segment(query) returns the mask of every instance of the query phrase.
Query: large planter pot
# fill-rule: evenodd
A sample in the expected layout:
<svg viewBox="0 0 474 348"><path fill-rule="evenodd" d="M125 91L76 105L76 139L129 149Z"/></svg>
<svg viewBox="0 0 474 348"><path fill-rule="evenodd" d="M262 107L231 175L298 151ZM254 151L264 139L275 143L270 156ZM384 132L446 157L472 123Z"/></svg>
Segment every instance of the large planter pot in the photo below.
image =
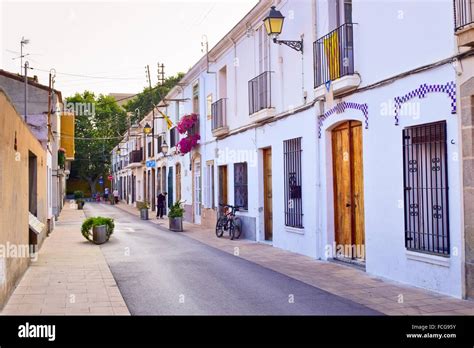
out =
<svg viewBox="0 0 474 348"><path fill-rule="evenodd" d="M102 244L106 242L107 240L107 226L105 225L100 225L102 226L97 226L93 227L93 242L96 244Z"/></svg>
<svg viewBox="0 0 474 348"><path fill-rule="evenodd" d="M182 217L178 217L176 218L169 218L169 229L172 231L178 232L182 232L183 230L183 219Z"/></svg>
<svg viewBox="0 0 474 348"><path fill-rule="evenodd" d="M147 209L140 209L140 216L141 220L148 220L149 218L148 213L149 215L149 210Z"/></svg>

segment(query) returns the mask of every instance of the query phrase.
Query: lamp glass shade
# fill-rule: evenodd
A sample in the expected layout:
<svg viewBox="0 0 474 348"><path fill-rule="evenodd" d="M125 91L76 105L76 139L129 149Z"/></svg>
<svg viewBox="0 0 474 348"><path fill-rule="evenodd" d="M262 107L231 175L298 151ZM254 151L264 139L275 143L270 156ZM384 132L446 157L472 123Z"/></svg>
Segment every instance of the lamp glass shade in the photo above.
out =
<svg viewBox="0 0 474 348"><path fill-rule="evenodd" d="M144 133L148 135L149 134L150 134L152 130L151 126L147 123L143 129Z"/></svg>
<svg viewBox="0 0 474 348"><path fill-rule="evenodd" d="M264 20L264 24L268 35L274 36L278 36L282 31L283 26L284 18L280 11L276 10L275 6L272 6L268 15Z"/></svg>
<svg viewBox="0 0 474 348"><path fill-rule="evenodd" d="M168 153L169 147L166 142L167 141L163 141L163 143L161 147L162 148L162 152L165 156Z"/></svg>
<svg viewBox="0 0 474 348"><path fill-rule="evenodd" d="M117 149L116 152L117 155L120 155L121 151L120 149Z"/></svg>

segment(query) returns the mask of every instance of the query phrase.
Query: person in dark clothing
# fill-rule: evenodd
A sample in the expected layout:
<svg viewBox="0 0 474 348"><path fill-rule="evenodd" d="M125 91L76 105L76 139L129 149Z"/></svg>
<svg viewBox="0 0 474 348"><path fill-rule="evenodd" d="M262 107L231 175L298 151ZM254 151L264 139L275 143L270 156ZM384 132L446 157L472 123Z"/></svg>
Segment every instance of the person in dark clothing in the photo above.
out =
<svg viewBox="0 0 474 348"><path fill-rule="evenodd" d="M165 206L166 198L167 193L165 192L163 193L159 193L157 197L157 218L163 218Z"/></svg>

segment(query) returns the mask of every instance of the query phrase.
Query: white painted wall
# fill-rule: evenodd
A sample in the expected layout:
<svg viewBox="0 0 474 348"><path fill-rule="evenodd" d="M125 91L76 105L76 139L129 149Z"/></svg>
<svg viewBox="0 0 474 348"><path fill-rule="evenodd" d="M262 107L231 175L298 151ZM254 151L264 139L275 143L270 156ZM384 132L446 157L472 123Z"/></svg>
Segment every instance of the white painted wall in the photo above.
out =
<svg viewBox="0 0 474 348"><path fill-rule="evenodd" d="M261 148L272 147L273 191L273 246L325 260L325 247L334 243L333 187L330 130L341 121L353 119L365 122L361 112L356 110L347 110L341 114L335 114L324 122L322 139L318 138L319 105L326 111L338 102L345 101L369 104L369 129L363 131L366 256L366 268L368 273L459 297L462 295L462 264L460 163L452 159L459 150L458 115L451 115L450 100L444 93L429 93L426 98L419 100L420 112L419 118L402 117L399 126L395 126L393 116L382 115L382 111L395 97L404 95L424 84L443 84L456 79L452 66L446 65L372 89L357 93L345 98L316 103L316 106L273 123L233 135L218 141L212 136L211 121L207 119L207 95L212 94L214 103L220 98L216 74L206 73L206 67L194 68L183 80L186 86L174 90L166 98L189 98L180 107L179 115L175 114L175 106L171 105L165 111L175 120L192 111L192 86L198 80L200 91L200 105L201 145L194 150L202 155L202 171L203 188L207 180L206 161L215 160L215 202L218 202L218 183L217 168L219 164L228 164L228 191L229 203L233 204L233 164L242 161L238 154L245 154L248 165L248 211L238 214L256 219L257 241L263 240L263 170ZM355 70L361 75L361 88L401 73L451 56L454 52L452 0L383 1L353 0ZM450 230L451 246L459 249L458 257L452 254L442 266L425 257L421 261L408 258L404 243L404 212L398 203L403 200L402 129L412 125L438 121L447 120L449 146L449 180ZM277 114L294 109L311 101L314 86L312 42L327 33L335 21L329 17L331 3L327 0L308 1L287 0L278 2L278 8L286 17L284 29L280 39L297 40L304 34L304 54L270 42L270 68L272 72L272 103ZM259 74L257 66L258 28L262 23L263 15L246 22L250 29L241 37L228 37L229 47L218 55L209 66L210 72L218 72L223 66L227 67L227 122L231 131L251 124L248 103L248 81ZM297 231L284 227L283 141L302 136L303 196L304 230ZM160 161L174 167L177 162L182 164L182 199L192 205L192 180L190 168L190 154Z"/></svg>
<svg viewBox="0 0 474 348"><path fill-rule="evenodd" d="M461 231L461 191L458 126L458 115L451 114L451 100L445 93L430 93L423 99L414 98L412 101L420 105L420 117L401 116L399 126L394 126L394 117L381 114L384 104L417 88L422 84L443 84L456 79L450 64L437 69L408 77L386 86L351 96L344 100L359 103L369 103L369 129L363 131L364 163L366 262L367 272L377 275L456 296L461 297L462 254ZM451 256L446 267L408 259L404 239L404 210L398 205L404 200L402 136L403 127L433 122L440 120L447 120L448 144L448 165ZM354 119L364 122L361 112L353 109L340 114L335 114L324 122L324 131L321 140L321 170L323 207L322 218L323 244L331 245L334 240L334 223L332 191L332 172L330 130L343 120ZM453 255L453 248L457 248L458 255Z"/></svg>

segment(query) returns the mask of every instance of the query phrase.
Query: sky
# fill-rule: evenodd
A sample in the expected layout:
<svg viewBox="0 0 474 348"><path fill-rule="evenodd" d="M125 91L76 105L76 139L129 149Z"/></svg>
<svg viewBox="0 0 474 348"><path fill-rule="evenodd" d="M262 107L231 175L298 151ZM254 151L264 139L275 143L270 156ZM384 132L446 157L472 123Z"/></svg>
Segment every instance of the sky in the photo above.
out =
<svg viewBox="0 0 474 348"><path fill-rule="evenodd" d="M96 93L138 93L147 85L145 66L149 64L152 84L157 83L157 62L165 64L165 76L171 76L181 71L185 72L202 57L201 43L205 34L211 49L259 0L218 0L214 1L194 0L86 0L80 1L0 0L0 69L20 73L20 59L13 59L19 56L21 37L27 38L31 42L23 49L30 66L29 76L38 75L40 83L48 85L48 72L52 69L56 70L55 88L62 91L64 97L87 89Z"/></svg>

